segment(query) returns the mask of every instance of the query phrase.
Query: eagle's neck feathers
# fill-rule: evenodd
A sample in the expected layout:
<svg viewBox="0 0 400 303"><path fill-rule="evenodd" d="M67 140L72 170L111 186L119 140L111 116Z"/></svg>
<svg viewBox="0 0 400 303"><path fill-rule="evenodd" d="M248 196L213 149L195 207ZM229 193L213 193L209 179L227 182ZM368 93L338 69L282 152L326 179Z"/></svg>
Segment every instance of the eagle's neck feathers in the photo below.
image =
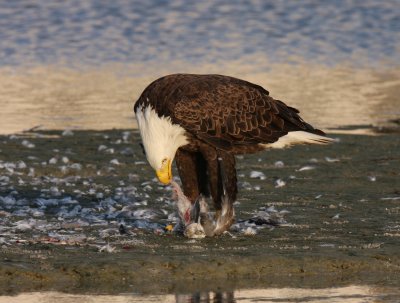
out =
<svg viewBox="0 0 400 303"><path fill-rule="evenodd" d="M178 125L172 123L171 118L167 116L159 116L154 109L150 106L145 107L139 106L136 111L136 116L143 144L149 164L155 169L159 169L164 158L168 158L172 161L178 148L188 143L188 140L185 134L185 129Z"/></svg>

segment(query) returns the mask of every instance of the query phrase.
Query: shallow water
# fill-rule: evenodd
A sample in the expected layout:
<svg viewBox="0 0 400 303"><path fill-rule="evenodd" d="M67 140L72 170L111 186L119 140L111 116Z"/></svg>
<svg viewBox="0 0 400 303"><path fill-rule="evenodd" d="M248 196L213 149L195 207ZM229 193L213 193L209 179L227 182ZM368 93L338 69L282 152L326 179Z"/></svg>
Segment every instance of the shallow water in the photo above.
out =
<svg viewBox="0 0 400 303"><path fill-rule="evenodd" d="M145 302L181 303L185 302L200 303L206 302L215 303L235 303L264 302L268 303L279 302L283 303L296 302L312 302L321 303L325 302L336 303L366 303L379 302L383 303L396 302L400 294L399 289L378 287L358 286L343 287L324 289L288 288L250 289L230 291L231 292L200 292L193 294L155 295L126 294L120 295L90 295L68 294L54 292L32 293L28 293L15 296L8 296L0 297L0 303L12 303L16 302L20 303L53 302L56 300L61 303L78 302L91 302L95 303L110 302L126 303L135 302Z"/></svg>
<svg viewBox="0 0 400 303"><path fill-rule="evenodd" d="M124 0L99 2L95 0L85 1L52 1L35 0L27 2L3 1L0 5L1 49L0 64L4 66L63 64L79 67L88 65L96 66L105 62L143 62L153 66L175 61L213 63L236 60L243 57L252 58L260 57L270 62L285 62L291 59L303 58L309 61L332 65L343 61L372 66L399 61L398 53L400 44L400 9L398 0L375 1L369 0L359 2L340 0L316 2L311 0L303 1L204 1L193 3L185 1L130 1Z"/></svg>

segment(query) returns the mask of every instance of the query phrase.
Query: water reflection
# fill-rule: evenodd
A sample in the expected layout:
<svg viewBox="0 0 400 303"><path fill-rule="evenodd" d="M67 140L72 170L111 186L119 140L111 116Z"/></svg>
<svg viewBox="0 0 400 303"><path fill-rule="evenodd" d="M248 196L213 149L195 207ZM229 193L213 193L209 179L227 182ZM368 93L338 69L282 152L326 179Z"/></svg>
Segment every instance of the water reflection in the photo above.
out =
<svg viewBox="0 0 400 303"><path fill-rule="evenodd" d="M176 295L176 303L233 303L237 302L234 297L234 292L232 291L230 292L200 292L189 295L182 294Z"/></svg>

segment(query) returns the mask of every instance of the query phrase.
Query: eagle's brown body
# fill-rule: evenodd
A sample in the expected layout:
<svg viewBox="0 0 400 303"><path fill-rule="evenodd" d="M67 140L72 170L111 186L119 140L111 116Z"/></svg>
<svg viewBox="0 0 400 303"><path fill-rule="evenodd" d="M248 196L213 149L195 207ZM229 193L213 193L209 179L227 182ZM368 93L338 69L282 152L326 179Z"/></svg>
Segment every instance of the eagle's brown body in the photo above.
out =
<svg viewBox="0 0 400 303"><path fill-rule="evenodd" d="M323 132L314 128L299 116L299 111L269 96L269 92L260 86L246 81L231 77L219 75L174 74L163 77L151 83L144 91L135 105L135 113L139 108L152 107L159 116L170 117L172 123L179 125L186 130L186 134L189 140L188 144L179 148L176 154L177 166L185 194L193 201L202 193L206 195L211 194L217 211L221 209L221 198L223 194L223 182L229 199L234 202L237 192L237 184L234 154L252 153L264 149L266 144L273 143L290 132L297 131L302 131L324 136ZM226 178L222 180L220 165L223 165ZM320 143L325 143L322 138Z"/></svg>

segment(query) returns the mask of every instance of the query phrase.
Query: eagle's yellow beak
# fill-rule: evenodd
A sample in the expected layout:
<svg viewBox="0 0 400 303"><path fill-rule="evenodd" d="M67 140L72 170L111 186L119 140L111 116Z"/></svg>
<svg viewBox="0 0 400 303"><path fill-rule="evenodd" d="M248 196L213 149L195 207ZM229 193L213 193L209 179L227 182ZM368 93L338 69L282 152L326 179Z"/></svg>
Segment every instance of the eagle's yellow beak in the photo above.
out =
<svg viewBox="0 0 400 303"><path fill-rule="evenodd" d="M160 182L164 184L168 184L171 182L172 178L172 170L171 168L172 164L170 159L168 158L167 158L163 160L162 165L160 169L156 171L156 174Z"/></svg>

